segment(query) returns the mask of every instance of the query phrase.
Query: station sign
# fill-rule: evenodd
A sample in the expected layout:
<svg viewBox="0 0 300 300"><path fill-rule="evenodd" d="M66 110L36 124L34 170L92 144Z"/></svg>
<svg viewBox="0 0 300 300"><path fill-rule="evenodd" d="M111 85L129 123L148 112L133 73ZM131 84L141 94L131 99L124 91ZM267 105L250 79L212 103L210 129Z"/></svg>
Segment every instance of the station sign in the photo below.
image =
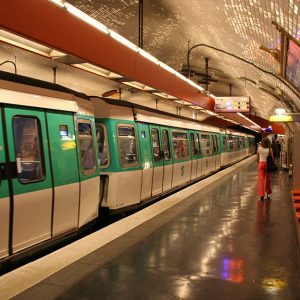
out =
<svg viewBox="0 0 300 300"><path fill-rule="evenodd" d="M236 96L234 97L215 97L215 106L214 108L215 112L225 112L223 113L230 112L250 112L250 97L242 96Z"/></svg>

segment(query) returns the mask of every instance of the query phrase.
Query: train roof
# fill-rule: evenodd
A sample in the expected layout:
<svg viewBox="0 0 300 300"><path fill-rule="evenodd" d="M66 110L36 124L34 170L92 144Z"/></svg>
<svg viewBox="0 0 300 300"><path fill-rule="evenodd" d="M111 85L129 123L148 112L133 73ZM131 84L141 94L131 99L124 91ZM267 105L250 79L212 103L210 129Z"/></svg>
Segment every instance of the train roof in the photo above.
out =
<svg viewBox="0 0 300 300"><path fill-rule="evenodd" d="M90 100L90 98L85 94L65 87L58 84L45 81L25 76L12 73L3 71L0 71L0 80L3 80L12 82L31 86L35 87L42 88L49 90L71 94L77 97L82 98L86 100Z"/></svg>
<svg viewBox="0 0 300 300"><path fill-rule="evenodd" d="M0 96L1 94L0 102L8 104L41 108L54 110L67 111L79 114L93 116L93 108L89 97L86 95L57 84L23 76L6 72L0 71Z"/></svg>

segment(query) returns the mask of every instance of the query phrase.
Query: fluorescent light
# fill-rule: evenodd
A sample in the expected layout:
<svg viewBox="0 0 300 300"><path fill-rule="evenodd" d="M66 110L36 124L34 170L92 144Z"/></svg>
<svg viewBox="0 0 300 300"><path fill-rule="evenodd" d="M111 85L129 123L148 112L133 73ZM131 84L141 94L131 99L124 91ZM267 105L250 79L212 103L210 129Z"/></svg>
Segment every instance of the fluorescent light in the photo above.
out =
<svg viewBox="0 0 300 300"><path fill-rule="evenodd" d="M272 115L269 117L269 121L272 122L291 122L292 120L292 116L290 115Z"/></svg>
<svg viewBox="0 0 300 300"><path fill-rule="evenodd" d="M154 92L153 94L158 96L163 97L163 98L173 100L178 98L165 93Z"/></svg>
<svg viewBox="0 0 300 300"><path fill-rule="evenodd" d="M205 109L201 107L196 105L191 105L188 107L198 110L202 110Z"/></svg>
<svg viewBox="0 0 300 300"><path fill-rule="evenodd" d="M190 102L183 100L176 100L174 101L180 104L185 105L191 106L190 105L192 104Z"/></svg>
<svg viewBox="0 0 300 300"><path fill-rule="evenodd" d="M94 19L83 12L72 5L68 3L64 3L64 5L68 12L69 12L83 21L94 27L100 31L106 34L109 34L109 31L107 27L103 24Z"/></svg>
<svg viewBox="0 0 300 300"><path fill-rule="evenodd" d="M64 2L60 0L50 0L48 1L52 2L57 5L63 8L65 7L64 4Z"/></svg>
<svg viewBox="0 0 300 300"><path fill-rule="evenodd" d="M159 62L159 65L164 69L169 72L173 74L177 73L176 72L174 69L162 62Z"/></svg>
<svg viewBox="0 0 300 300"><path fill-rule="evenodd" d="M123 81L122 83L135 88L145 91L151 91L155 90L155 89L149 86L148 86L136 81Z"/></svg>
<svg viewBox="0 0 300 300"><path fill-rule="evenodd" d="M124 77L120 75L109 71L105 69L98 67L88 63L83 63L81 64L72 64L72 66L76 67L83 70L102 76L106 78L117 79L122 78Z"/></svg>
<svg viewBox="0 0 300 300"><path fill-rule="evenodd" d="M275 109L275 114L278 115L284 115L285 113L285 109L282 109L279 108Z"/></svg>
<svg viewBox="0 0 300 300"><path fill-rule="evenodd" d="M256 127L261 128L261 126L256 123L244 115L240 113L237 113L239 116L245 119L249 122L256 126Z"/></svg>
<svg viewBox="0 0 300 300"><path fill-rule="evenodd" d="M185 76L178 72L176 72L175 75L179 78L187 82L190 80L185 77Z"/></svg>
<svg viewBox="0 0 300 300"><path fill-rule="evenodd" d="M147 52L142 49L139 49L138 51L142 56L151 61L155 63L155 64L159 64L159 60Z"/></svg>
<svg viewBox="0 0 300 300"><path fill-rule="evenodd" d="M119 34L112 30L108 30L110 34L111 37L120 43L124 45L132 50L136 52L138 52L138 48L139 49L136 45L125 38Z"/></svg>

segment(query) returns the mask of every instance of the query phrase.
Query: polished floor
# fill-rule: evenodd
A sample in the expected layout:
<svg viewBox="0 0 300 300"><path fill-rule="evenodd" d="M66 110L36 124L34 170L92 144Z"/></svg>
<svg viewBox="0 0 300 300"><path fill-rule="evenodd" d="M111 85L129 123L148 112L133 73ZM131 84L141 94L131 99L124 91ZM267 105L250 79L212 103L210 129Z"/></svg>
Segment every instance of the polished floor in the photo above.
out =
<svg viewBox="0 0 300 300"><path fill-rule="evenodd" d="M295 223L290 198L291 180L286 172L280 171L272 176L272 199L261 202L257 195L257 164L253 161L239 169L233 174L227 176L156 217L60 271L18 295L14 299L68 299L130 300L213 299L231 300L248 299L300 299L300 264Z"/></svg>

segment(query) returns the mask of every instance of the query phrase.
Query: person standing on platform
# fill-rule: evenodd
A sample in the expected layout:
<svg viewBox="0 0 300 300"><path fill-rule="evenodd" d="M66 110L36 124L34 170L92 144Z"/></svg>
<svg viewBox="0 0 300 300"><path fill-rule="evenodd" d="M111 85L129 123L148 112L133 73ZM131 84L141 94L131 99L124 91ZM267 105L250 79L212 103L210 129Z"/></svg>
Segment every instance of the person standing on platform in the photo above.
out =
<svg viewBox="0 0 300 300"><path fill-rule="evenodd" d="M273 153L274 159L277 159L278 155L278 144L274 141L272 141L272 145L271 146Z"/></svg>
<svg viewBox="0 0 300 300"><path fill-rule="evenodd" d="M258 147L257 155L258 169L258 195L263 202L265 193L267 193L267 198L270 198L270 194L272 193L270 182L270 174L267 170L267 155L271 155L274 161L274 157L273 152L271 146L271 141L267 138L266 137L262 139L260 147Z"/></svg>
<svg viewBox="0 0 300 300"><path fill-rule="evenodd" d="M278 140L276 141L277 149L277 159L280 160L281 146L280 142Z"/></svg>

